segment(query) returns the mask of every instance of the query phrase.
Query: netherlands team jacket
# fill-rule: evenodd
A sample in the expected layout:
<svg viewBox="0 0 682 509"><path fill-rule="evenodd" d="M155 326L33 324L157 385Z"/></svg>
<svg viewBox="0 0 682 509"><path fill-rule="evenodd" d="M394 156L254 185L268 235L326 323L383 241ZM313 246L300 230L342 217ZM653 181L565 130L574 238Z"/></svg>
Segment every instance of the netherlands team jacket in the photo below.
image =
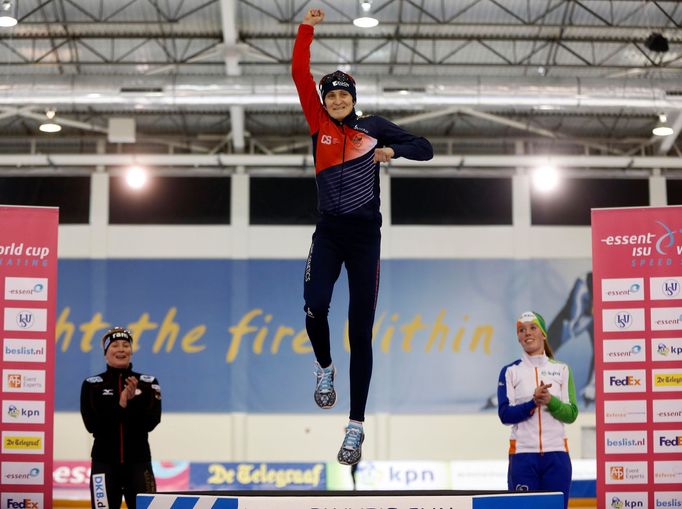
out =
<svg viewBox="0 0 682 509"><path fill-rule="evenodd" d="M380 147L390 147L395 151L395 158L402 157L414 160L427 160L433 158L433 148L427 139L413 135L390 121L374 115L357 116L354 111L341 122L334 120L325 110L318 94L315 81L310 72L310 48L313 38L314 30L312 26L301 24L299 28L293 51L292 66L292 75L312 138L318 193L318 210L324 215L329 215L380 220L379 205L379 163L373 163L374 149Z"/></svg>
<svg viewBox="0 0 682 509"><path fill-rule="evenodd" d="M573 423L578 416L574 384L570 368L564 363L548 358L544 355L530 357L524 352L522 358L504 367L500 373L498 387L498 414L503 424L512 426L509 453L539 453L555 451L569 451L563 423ZM552 384L549 391L552 396L550 404L537 407L533 400L533 394L539 383Z"/></svg>
<svg viewBox="0 0 682 509"><path fill-rule="evenodd" d="M87 378L82 385L80 400L80 408L82 417L87 430L95 436L91 456L93 460L109 463L130 463L151 461L151 455L148 440L148 433L154 429L161 420L161 394L158 380L153 376L133 372L131 364L128 369L118 369L108 366L106 371L98 375ZM129 401L125 409L119 405L120 394L128 376L135 376L138 380L137 395Z"/></svg>

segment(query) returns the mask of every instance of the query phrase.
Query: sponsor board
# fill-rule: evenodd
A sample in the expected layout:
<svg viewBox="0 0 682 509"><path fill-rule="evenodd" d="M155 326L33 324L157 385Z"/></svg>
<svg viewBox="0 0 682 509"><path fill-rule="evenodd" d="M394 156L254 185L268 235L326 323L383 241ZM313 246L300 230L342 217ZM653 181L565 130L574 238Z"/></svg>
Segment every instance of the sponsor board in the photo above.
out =
<svg viewBox="0 0 682 509"><path fill-rule="evenodd" d="M650 278L650 296L651 300L667 300L682 299L682 292L680 291L682 286L682 276L668 276L666 277L654 277Z"/></svg>
<svg viewBox="0 0 682 509"><path fill-rule="evenodd" d="M654 507L659 508L682 508L682 491L672 491L668 492L656 491L654 494Z"/></svg>
<svg viewBox="0 0 682 509"><path fill-rule="evenodd" d="M42 485L44 482L44 462L20 462L4 461L0 463L0 484L13 485Z"/></svg>
<svg viewBox="0 0 682 509"><path fill-rule="evenodd" d="M604 393L637 393L646 391L646 372L643 368L639 370L603 370Z"/></svg>
<svg viewBox="0 0 682 509"><path fill-rule="evenodd" d="M653 449L655 453L682 453L682 427L674 430L653 430Z"/></svg>
<svg viewBox="0 0 682 509"><path fill-rule="evenodd" d="M604 332L612 332L641 331L645 330L645 317L643 308L635 308L631 309L606 309L602 310L602 323Z"/></svg>
<svg viewBox="0 0 682 509"><path fill-rule="evenodd" d="M651 308L651 330L655 331L662 330L682 330L682 307L672 307L668 308Z"/></svg>
<svg viewBox="0 0 682 509"><path fill-rule="evenodd" d="M647 404L646 400L608 400L604 402L604 419L606 423L647 423Z"/></svg>
<svg viewBox="0 0 682 509"><path fill-rule="evenodd" d="M3 392L20 393L44 393L46 385L46 375L44 370L2 369L2 376L3 377L2 384Z"/></svg>
<svg viewBox="0 0 682 509"><path fill-rule="evenodd" d="M682 369L654 369L651 374L652 376L652 391L657 392L682 391Z"/></svg>
<svg viewBox="0 0 682 509"><path fill-rule="evenodd" d="M48 278L11 277L5 277L5 300L38 301L47 301L48 295Z"/></svg>
<svg viewBox="0 0 682 509"><path fill-rule="evenodd" d="M647 430L628 430L626 431L608 431L604 433L605 443L605 452L608 454L620 454L643 453L647 452Z"/></svg>
<svg viewBox="0 0 682 509"><path fill-rule="evenodd" d="M5 338L2 347L2 360L6 362L40 362L44 363L46 360L46 351L47 343L45 339L17 339Z"/></svg>
<svg viewBox="0 0 682 509"><path fill-rule="evenodd" d="M1 452L5 454L44 454L45 450L45 433L41 431L5 430L3 430L1 436Z"/></svg>
<svg viewBox="0 0 682 509"><path fill-rule="evenodd" d="M675 484L679 486L682 482L682 461L654 461L653 469L654 471L654 483L659 484Z"/></svg>
<svg viewBox="0 0 682 509"><path fill-rule="evenodd" d="M621 484L625 485L634 484L647 484L648 478L647 461L616 461L614 462L605 462L605 478L606 484Z"/></svg>
<svg viewBox="0 0 682 509"><path fill-rule="evenodd" d="M652 361L667 361L682 360L682 338L652 338L651 343Z"/></svg>
<svg viewBox="0 0 682 509"><path fill-rule="evenodd" d="M1 436L2 443L1 450L3 454L44 454L45 450L44 443L45 443L44 432L40 431L27 431L3 430Z"/></svg>
<svg viewBox="0 0 682 509"><path fill-rule="evenodd" d="M618 340L606 340L602 342L603 352L603 360L605 363L616 362L644 362L646 359L645 339L620 339Z"/></svg>
<svg viewBox="0 0 682 509"><path fill-rule="evenodd" d="M606 492L605 495L604 507L608 509L622 509L631 508L646 509L648 506L648 492Z"/></svg>
<svg viewBox="0 0 682 509"><path fill-rule="evenodd" d="M35 308L4 308L4 330L9 331L22 331L43 332L47 332L47 310Z"/></svg>
<svg viewBox="0 0 682 509"><path fill-rule="evenodd" d="M45 424L45 402L32 400L2 400L2 423Z"/></svg>
<svg viewBox="0 0 682 509"><path fill-rule="evenodd" d="M3 493L0 496L0 508L5 509L45 509L43 494L42 493L28 492L12 492L10 493Z"/></svg>
<svg viewBox="0 0 682 509"><path fill-rule="evenodd" d="M639 301L644 299L644 278L617 278L613 279L601 279L602 301Z"/></svg>
<svg viewBox="0 0 682 509"><path fill-rule="evenodd" d="M653 422L682 422L682 399L653 399L653 413L652 418Z"/></svg>
<svg viewBox="0 0 682 509"><path fill-rule="evenodd" d="M227 490L280 489L301 490L326 489L326 465L321 463L221 463L190 463L190 484L194 489L205 490Z"/></svg>

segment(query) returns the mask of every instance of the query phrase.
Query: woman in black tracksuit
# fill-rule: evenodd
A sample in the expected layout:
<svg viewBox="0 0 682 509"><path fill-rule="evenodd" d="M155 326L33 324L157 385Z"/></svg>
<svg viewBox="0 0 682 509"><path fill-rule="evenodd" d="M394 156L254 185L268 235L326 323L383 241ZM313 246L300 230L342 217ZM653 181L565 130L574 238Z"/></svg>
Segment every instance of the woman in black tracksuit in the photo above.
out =
<svg viewBox="0 0 682 509"><path fill-rule="evenodd" d="M359 462L364 434L362 426L372 370L372 329L378 293L380 256L379 165L399 156L415 160L429 160L433 155L431 144L424 138L415 136L388 120L372 115L358 117L355 111L356 93L355 80L348 74L338 71L323 77L318 88L310 72L310 50L315 26L325 18L321 9L310 9L299 27L293 51L292 74L312 138L318 193L318 206L321 217L316 227L304 273L304 294L307 330L316 358L316 377L315 402L322 408L332 408L337 400L333 384L335 372L330 353L330 335L327 317L334 285L344 264L347 269L350 299L348 315L350 350L350 420L344 441L338 455L339 462L351 465Z"/></svg>
<svg viewBox="0 0 682 509"><path fill-rule="evenodd" d="M82 384L80 402L81 415L88 431L94 435L94 442L91 454L92 462L90 487L92 507L100 509L120 509L123 495L129 509L136 509L136 494L156 492L156 484L151 462L151 455L147 434L156 427L161 418L161 394L158 380L153 376L133 372L131 363L133 338L129 330L115 326L104 334L102 344L107 365L106 371L86 379Z"/></svg>

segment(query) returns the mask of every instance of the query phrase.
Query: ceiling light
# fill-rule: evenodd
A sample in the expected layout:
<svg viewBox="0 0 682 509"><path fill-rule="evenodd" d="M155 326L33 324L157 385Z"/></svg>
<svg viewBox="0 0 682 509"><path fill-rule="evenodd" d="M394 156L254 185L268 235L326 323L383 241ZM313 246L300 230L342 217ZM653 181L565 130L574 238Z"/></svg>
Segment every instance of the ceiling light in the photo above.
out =
<svg viewBox="0 0 682 509"><path fill-rule="evenodd" d="M45 114L46 114L47 121L43 122L39 127L39 131L47 133L56 133L62 131L62 126L59 124L53 121L57 112L53 109L48 109Z"/></svg>
<svg viewBox="0 0 682 509"><path fill-rule="evenodd" d="M137 166L131 166L126 174L126 181L129 186L134 189L138 190L145 186L147 180L147 176L146 172L143 167Z"/></svg>
<svg viewBox="0 0 682 509"><path fill-rule="evenodd" d="M15 26L17 24L16 13L13 8L12 0L3 0L0 4L0 27L5 27L7 28Z"/></svg>
<svg viewBox="0 0 682 509"><path fill-rule="evenodd" d="M559 177L559 173L555 167L551 166L544 166L542 167L538 167L533 173L532 178L535 189L541 192L549 192L557 188L560 179Z"/></svg>
<svg viewBox="0 0 682 509"><path fill-rule="evenodd" d="M659 114L659 121L655 127L653 128L652 133L656 136L668 136L673 134L673 130L667 123L667 116L664 114Z"/></svg>
<svg viewBox="0 0 682 509"><path fill-rule="evenodd" d="M363 28L372 28L378 25L379 23L378 19L372 17L370 13L371 9L371 0L360 0L360 7L361 15L353 20L353 24L358 27Z"/></svg>

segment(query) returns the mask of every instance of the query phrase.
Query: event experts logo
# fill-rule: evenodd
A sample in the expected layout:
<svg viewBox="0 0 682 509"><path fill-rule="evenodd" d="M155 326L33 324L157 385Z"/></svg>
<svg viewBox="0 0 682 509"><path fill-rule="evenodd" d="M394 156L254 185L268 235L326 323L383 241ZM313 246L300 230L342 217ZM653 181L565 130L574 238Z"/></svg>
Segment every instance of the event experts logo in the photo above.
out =
<svg viewBox="0 0 682 509"><path fill-rule="evenodd" d="M631 257L631 267L635 268L647 266L668 266L673 264L673 260L682 260L682 229L671 228L667 223L656 220L652 230L645 233L638 233L610 234L599 239L601 243L607 246L623 250L628 250Z"/></svg>
<svg viewBox="0 0 682 509"><path fill-rule="evenodd" d="M3 392L29 393L44 393L46 386L46 378L44 370L23 370L3 369L2 374L2 388Z"/></svg>
<svg viewBox="0 0 682 509"><path fill-rule="evenodd" d="M606 484L646 484L648 481L648 467L646 461L625 461L621 462L605 462L606 480Z"/></svg>

